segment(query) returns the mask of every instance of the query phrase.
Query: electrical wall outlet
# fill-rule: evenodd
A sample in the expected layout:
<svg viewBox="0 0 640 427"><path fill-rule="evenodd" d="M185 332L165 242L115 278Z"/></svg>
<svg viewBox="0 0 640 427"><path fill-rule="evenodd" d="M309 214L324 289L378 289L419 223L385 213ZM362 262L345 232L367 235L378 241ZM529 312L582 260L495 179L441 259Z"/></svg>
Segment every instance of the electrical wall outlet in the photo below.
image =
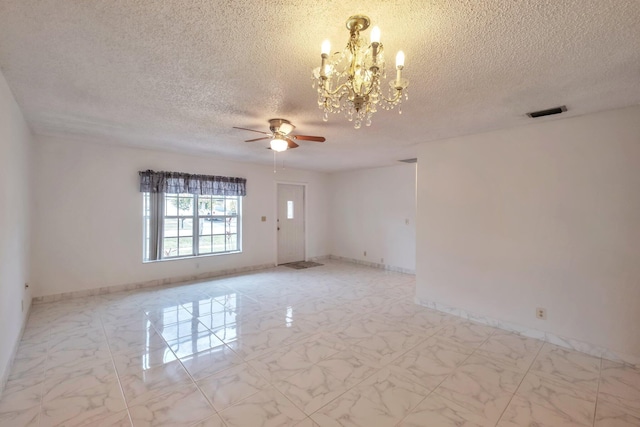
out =
<svg viewBox="0 0 640 427"><path fill-rule="evenodd" d="M545 308L536 308L536 317L539 319L546 320L547 318L547 313Z"/></svg>

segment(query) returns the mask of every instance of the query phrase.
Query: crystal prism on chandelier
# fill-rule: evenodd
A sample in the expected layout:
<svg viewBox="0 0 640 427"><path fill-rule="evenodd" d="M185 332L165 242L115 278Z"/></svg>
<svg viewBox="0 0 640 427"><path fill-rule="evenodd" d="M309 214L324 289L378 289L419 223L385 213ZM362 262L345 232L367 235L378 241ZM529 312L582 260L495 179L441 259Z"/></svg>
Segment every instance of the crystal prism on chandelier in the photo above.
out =
<svg viewBox="0 0 640 427"><path fill-rule="evenodd" d="M408 99L407 91L408 81L401 76L404 65L404 53L400 50L396 57L396 72L395 79L389 82L389 96L385 98L380 86L380 80L386 78L383 46L380 42L380 31L377 26L372 29L369 45L360 36L360 32L366 30L370 24L369 17L358 15L349 18L345 24L350 32L350 39L345 49L341 52L331 53L329 40L325 40L322 45L321 66L313 71L313 87L317 87L319 108L323 111L323 120L327 122L329 113L344 112L349 121L355 121L354 126L357 130L363 124L370 127L372 116L379 107L388 110L400 105L403 99Z"/></svg>

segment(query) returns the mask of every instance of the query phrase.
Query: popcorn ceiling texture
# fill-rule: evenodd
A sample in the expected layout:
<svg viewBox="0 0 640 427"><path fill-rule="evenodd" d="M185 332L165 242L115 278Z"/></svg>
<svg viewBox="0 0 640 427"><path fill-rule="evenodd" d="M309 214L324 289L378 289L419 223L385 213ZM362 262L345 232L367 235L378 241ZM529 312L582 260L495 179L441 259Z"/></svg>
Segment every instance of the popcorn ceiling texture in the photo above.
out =
<svg viewBox="0 0 640 427"><path fill-rule="evenodd" d="M525 112L566 104L570 111L546 121L640 103L640 0L561 0L505 0L355 1L319 1L103 0L1 0L0 5L0 66L34 133L60 135L93 143L119 144L225 157L264 164L273 161L266 143L243 143L255 134L232 129L237 126L268 130L268 118L284 117L296 124L298 133L326 136L326 144L303 142L301 148L278 155L286 166L328 171L385 165L415 155L414 144L455 136L532 123ZM311 87L311 70L319 64L320 44L328 37L335 51L347 44L346 19L353 14L366 14L381 28L387 63L393 67L396 50L403 49L406 55L405 75L410 81L408 102L403 105L403 113L380 111L374 116L372 127L356 130L341 116L334 114L326 124L316 104L316 92Z"/></svg>

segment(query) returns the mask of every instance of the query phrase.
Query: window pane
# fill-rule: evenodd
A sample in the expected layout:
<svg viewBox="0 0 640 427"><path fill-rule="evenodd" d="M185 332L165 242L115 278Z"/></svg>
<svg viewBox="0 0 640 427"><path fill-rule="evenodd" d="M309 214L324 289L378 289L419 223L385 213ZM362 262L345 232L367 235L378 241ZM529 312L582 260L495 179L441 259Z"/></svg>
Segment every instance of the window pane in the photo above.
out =
<svg viewBox="0 0 640 427"><path fill-rule="evenodd" d="M237 198L235 197L230 197L226 199L226 215L237 215Z"/></svg>
<svg viewBox="0 0 640 427"><path fill-rule="evenodd" d="M225 203L223 198L215 198L217 199L213 199L213 205L212 214L215 215L224 215L225 213Z"/></svg>
<svg viewBox="0 0 640 427"><path fill-rule="evenodd" d="M212 234L224 234L225 232L225 224L224 217L214 217L211 223L212 225Z"/></svg>
<svg viewBox="0 0 640 427"><path fill-rule="evenodd" d="M238 247L237 234L232 234L227 236L227 245L226 250L229 251L233 251L238 250Z"/></svg>
<svg viewBox="0 0 640 427"><path fill-rule="evenodd" d="M287 201L287 219L294 219L294 202L292 201Z"/></svg>
<svg viewBox="0 0 640 427"><path fill-rule="evenodd" d="M143 200L143 215L145 216L149 216L150 214L150 193L144 193Z"/></svg>
<svg viewBox="0 0 640 427"><path fill-rule="evenodd" d="M194 196L190 194L180 194L178 198L179 215L192 216L193 214L193 208Z"/></svg>
<svg viewBox="0 0 640 427"><path fill-rule="evenodd" d="M213 225L212 220L211 218L205 218L200 220L199 224L200 226L199 233L201 236L204 235L211 235L212 233L212 229Z"/></svg>
<svg viewBox="0 0 640 427"><path fill-rule="evenodd" d="M163 253L163 257L173 257L178 255L177 246L177 238L164 238Z"/></svg>
<svg viewBox="0 0 640 427"><path fill-rule="evenodd" d="M199 253L202 254L207 253L211 253L212 251L212 237L210 236L200 236L199 243Z"/></svg>
<svg viewBox="0 0 640 427"><path fill-rule="evenodd" d="M169 219L165 218L164 223L164 236L167 237L177 237L178 235L178 219Z"/></svg>
<svg viewBox="0 0 640 427"><path fill-rule="evenodd" d="M192 237L182 238L183 237L179 238L179 255L181 256L192 255L193 253L193 241Z"/></svg>
<svg viewBox="0 0 640 427"><path fill-rule="evenodd" d="M177 216L178 212L178 197L179 196L175 195L166 194L165 197L165 215L168 216Z"/></svg>
<svg viewBox="0 0 640 427"><path fill-rule="evenodd" d="M226 234L233 233L237 233L237 217L230 217L225 220L226 227L226 231L225 229Z"/></svg>
<svg viewBox="0 0 640 427"><path fill-rule="evenodd" d="M226 250L225 239L225 235L217 235L213 236L213 251L216 252L223 252Z"/></svg>
<svg viewBox="0 0 640 427"><path fill-rule="evenodd" d="M206 216L211 215L212 205L212 200L211 196L205 196L202 195L198 196L198 212L200 216Z"/></svg>
<svg viewBox="0 0 640 427"><path fill-rule="evenodd" d="M192 236L193 234L193 220L194 219L190 218L181 217L179 220L180 229L179 230L179 236Z"/></svg>

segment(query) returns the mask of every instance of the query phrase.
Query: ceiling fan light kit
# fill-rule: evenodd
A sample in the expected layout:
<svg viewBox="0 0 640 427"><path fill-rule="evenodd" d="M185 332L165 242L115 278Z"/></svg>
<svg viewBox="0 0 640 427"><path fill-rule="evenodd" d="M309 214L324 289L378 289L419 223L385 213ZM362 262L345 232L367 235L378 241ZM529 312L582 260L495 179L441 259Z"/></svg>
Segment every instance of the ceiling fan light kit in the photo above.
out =
<svg viewBox="0 0 640 427"><path fill-rule="evenodd" d="M263 134L268 136L247 140L244 142L251 142L270 139L270 148L276 152L280 152L299 147L299 145L293 139L300 140L318 142L325 142L325 137L304 135L290 134L296 128L289 120L278 118L268 120L270 132L268 132L240 127L234 127L234 128Z"/></svg>
<svg viewBox="0 0 640 427"><path fill-rule="evenodd" d="M346 26L350 33L350 38L345 49L341 52L331 53L330 42L326 39L321 46L321 66L313 70L313 87L317 87L319 108L323 111L323 120L327 122L329 113L344 113L349 121L355 121L354 126L357 130L363 124L370 127L372 117L378 107L388 110L400 105L403 99L408 99L407 91L408 81L402 77L405 57L403 52L399 51L396 57L396 78L390 82L389 97L384 96L380 87L380 81L386 77L383 46L380 42L380 30L376 26L372 30L368 46L359 33L370 26L370 19L363 15L354 15L347 20ZM401 115L401 107L398 108Z"/></svg>
<svg viewBox="0 0 640 427"><path fill-rule="evenodd" d="M270 144L270 148L275 151L277 152L281 152L287 150L289 145L287 141L277 134L271 141Z"/></svg>

